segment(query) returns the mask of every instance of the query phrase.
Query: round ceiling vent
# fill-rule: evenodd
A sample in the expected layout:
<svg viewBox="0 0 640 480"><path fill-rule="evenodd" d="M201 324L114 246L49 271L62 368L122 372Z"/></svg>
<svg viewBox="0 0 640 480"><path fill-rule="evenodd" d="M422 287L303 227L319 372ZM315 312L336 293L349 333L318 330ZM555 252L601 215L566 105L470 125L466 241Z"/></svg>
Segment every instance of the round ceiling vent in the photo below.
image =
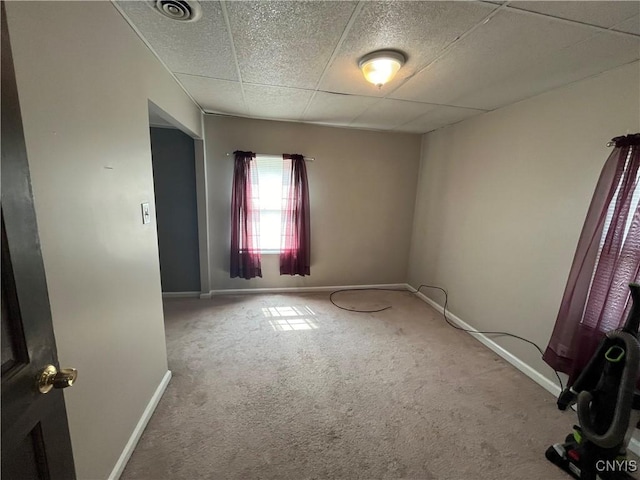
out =
<svg viewBox="0 0 640 480"><path fill-rule="evenodd" d="M156 11L173 20L185 22L193 22L199 19L203 13L200 4L194 0L151 0L149 3Z"/></svg>

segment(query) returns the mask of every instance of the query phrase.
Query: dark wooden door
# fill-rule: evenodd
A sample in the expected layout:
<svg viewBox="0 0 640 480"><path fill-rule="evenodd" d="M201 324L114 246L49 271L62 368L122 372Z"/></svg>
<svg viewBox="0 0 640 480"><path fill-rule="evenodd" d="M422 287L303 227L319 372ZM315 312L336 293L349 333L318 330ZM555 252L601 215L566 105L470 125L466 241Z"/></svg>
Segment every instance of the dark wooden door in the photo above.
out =
<svg viewBox="0 0 640 480"><path fill-rule="evenodd" d="M74 479L75 474L64 399L61 389L54 389L45 394L40 393L37 383L40 372L48 365L58 366L49 302L31 189L23 132L4 4L1 4L1 143L2 237L1 358L2 362L1 375L1 479Z"/></svg>

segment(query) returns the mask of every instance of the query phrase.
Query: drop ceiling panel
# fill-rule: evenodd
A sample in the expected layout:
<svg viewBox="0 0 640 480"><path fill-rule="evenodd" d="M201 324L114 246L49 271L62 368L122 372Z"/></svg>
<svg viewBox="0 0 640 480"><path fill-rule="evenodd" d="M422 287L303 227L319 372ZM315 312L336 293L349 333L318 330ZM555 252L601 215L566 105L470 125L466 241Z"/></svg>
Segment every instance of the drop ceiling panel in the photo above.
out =
<svg viewBox="0 0 640 480"><path fill-rule="evenodd" d="M383 96L407 77L436 57L443 48L493 11L498 6L473 2L444 2L365 2L337 55L320 85L321 90L343 93L374 96ZM397 49L407 54L408 60L393 81L380 90L364 81L358 66L358 60L365 54L378 49Z"/></svg>
<svg viewBox="0 0 640 480"><path fill-rule="evenodd" d="M352 122L351 126L362 128L391 129L415 119L432 110L434 105L400 100L386 99L382 99Z"/></svg>
<svg viewBox="0 0 640 480"><path fill-rule="evenodd" d="M637 16L632 17L625 21L618 24L613 28L619 31L631 33L638 35L640 35L640 15L635 15Z"/></svg>
<svg viewBox="0 0 640 480"><path fill-rule="evenodd" d="M250 115L261 118L267 118L287 120L301 120L304 111L313 93L313 90L308 90L260 85L250 85L244 84L245 99L246 99Z"/></svg>
<svg viewBox="0 0 640 480"><path fill-rule="evenodd" d="M247 116L249 113L242 98L242 90L239 82L235 82L182 74L177 74L177 77L182 84L191 94L199 105L207 112L213 112Z"/></svg>
<svg viewBox="0 0 640 480"><path fill-rule="evenodd" d="M434 105L432 109L424 115L410 122L400 126L395 130L411 133L426 133L441 127L453 124L471 117L486 113L482 110L465 109L447 106Z"/></svg>
<svg viewBox="0 0 640 480"><path fill-rule="evenodd" d="M326 65L330 58L355 7L356 2L332 2L266 1L255 2L233 1L226 4L243 82L271 85L305 88L315 88Z"/></svg>
<svg viewBox="0 0 640 480"><path fill-rule="evenodd" d="M317 92L306 111L303 120L313 122L328 123L336 125L347 125L354 119L379 100L379 98L350 95L346 95L323 92Z"/></svg>
<svg viewBox="0 0 640 480"><path fill-rule="evenodd" d="M237 69L233 58L230 40L219 2L201 2L203 13L202 18L195 22L181 22L169 19L152 9L146 1L118 1L117 3L172 72L206 76L220 79L237 80Z"/></svg>
<svg viewBox="0 0 640 480"><path fill-rule="evenodd" d="M571 20L609 28L631 17L640 13L640 2L634 1L514 1L509 3L509 7L513 7L529 11L541 13Z"/></svg>
<svg viewBox="0 0 640 480"><path fill-rule="evenodd" d="M631 62L640 58L640 38L612 35L603 33L559 51L534 64L533 63L519 71L513 76L503 79L496 87L506 87L511 84L523 86L522 91L523 98L530 97L552 89Z"/></svg>
<svg viewBox="0 0 640 480"><path fill-rule="evenodd" d="M464 2L452 1L386 2L370 1L356 2L286 1L200 1L204 15L195 23L181 23L163 17L142 1L116 1L126 17L205 111L233 115L422 133L616 67L640 57L640 1L591 2ZM394 81L379 90L365 81L356 62L369 51L388 48L402 50L409 58ZM604 32L585 23L630 33Z"/></svg>
<svg viewBox="0 0 640 480"><path fill-rule="evenodd" d="M543 78L533 76L519 83L504 81L531 65L541 61L556 52L593 36L594 32L592 28L579 25L574 26L540 16L524 15L515 12L501 11L489 21L461 40L451 48L448 54L409 80L396 91L391 94L392 98L483 109L493 109L525 98ZM594 71L599 65L593 64Z"/></svg>

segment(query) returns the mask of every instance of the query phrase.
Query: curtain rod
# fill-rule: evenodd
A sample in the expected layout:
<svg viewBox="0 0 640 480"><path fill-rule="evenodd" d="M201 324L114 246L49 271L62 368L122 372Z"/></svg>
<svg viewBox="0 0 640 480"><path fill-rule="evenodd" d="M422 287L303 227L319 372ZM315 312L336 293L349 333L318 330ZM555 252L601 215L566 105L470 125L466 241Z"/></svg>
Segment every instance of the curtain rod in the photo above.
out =
<svg viewBox="0 0 640 480"><path fill-rule="evenodd" d="M632 135L631 136L629 128L628 130L627 128L626 135L613 138L613 139L606 144L607 147L611 147L616 145L616 140L621 140L628 139L628 137L630 137L637 138L640 133L637 133Z"/></svg>
<svg viewBox="0 0 640 480"><path fill-rule="evenodd" d="M272 154L256 153L256 156L260 156L277 157L282 157L282 154ZM304 160L307 161L311 162L315 160L315 158L314 157L310 157L304 156ZM227 152L226 155L227 156L232 156L232 153Z"/></svg>

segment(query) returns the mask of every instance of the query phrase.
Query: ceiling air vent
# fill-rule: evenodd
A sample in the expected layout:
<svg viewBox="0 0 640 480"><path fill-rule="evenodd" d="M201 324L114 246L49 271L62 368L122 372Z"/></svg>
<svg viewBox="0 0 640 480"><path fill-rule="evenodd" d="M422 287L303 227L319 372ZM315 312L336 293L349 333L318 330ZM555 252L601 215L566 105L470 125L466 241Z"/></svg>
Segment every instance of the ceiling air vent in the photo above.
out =
<svg viewBox="0 0 640 480"><path fill-rule="evenodd" d="M202 14L201 6L196 0L151 0L149 3L156 11L173 20L184 22L193 22L199 19Z"/></svg>

